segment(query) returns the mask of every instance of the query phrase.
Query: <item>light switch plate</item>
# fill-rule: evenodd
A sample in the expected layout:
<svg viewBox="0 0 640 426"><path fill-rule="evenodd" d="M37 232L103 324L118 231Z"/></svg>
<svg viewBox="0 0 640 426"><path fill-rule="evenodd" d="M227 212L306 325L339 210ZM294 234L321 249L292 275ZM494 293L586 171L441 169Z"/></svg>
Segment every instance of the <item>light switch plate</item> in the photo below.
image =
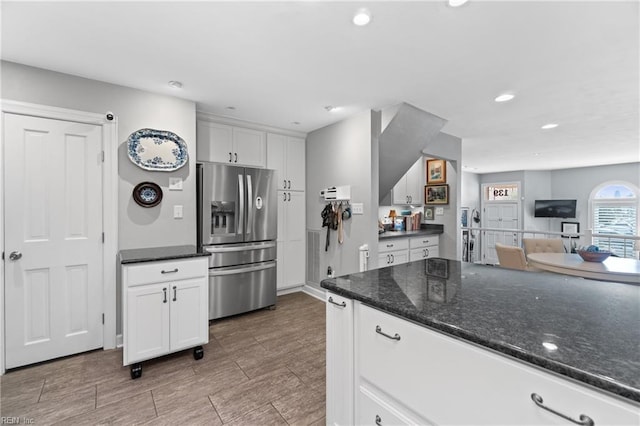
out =
<svg viewBox="0 0 640 426"><path fill-rule="evenodd" d="M174 219L182 219L183 217L183 206L181 205L174 205Z"/></svg>
<svg viewBox="0 0 640 426"><path fill-rule="evenodd" d="M176 191L181 191L183 188L183 182L182 178L177 178L173 177L175 178L169 178L169 190Z"/></svg>
<svg viewBox="0 0 640 426"><path fill-rule="evenodd" d="M364 214L364 210L363 203L352 203L351 206L352 214L362 215Z"/></svg>
<svg viewBox="0 0 640 426"><path fill-rule="evenodd" d="M435 212L435 214L439 216L444 215L444 208L442 207L436 207Z"/></svg>

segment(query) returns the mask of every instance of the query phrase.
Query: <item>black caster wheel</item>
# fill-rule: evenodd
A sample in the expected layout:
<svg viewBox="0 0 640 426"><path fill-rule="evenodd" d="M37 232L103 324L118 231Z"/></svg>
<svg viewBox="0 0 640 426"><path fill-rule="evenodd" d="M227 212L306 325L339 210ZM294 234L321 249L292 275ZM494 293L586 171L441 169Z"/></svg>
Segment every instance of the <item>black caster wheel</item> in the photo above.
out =
<svg viewBox="0 0 640 426"><path fill-rule="evenodd" d="M199 347L194 348L193 355L195 360L199 360L203 358L204 354L204 352L202 346L197 346Z"/></svg>
<svg viewBox="0 0 640 426"><path fill-rule="evenodd" d="M142 364L138 363L131 365L131 378L134 379L140 378L142 374Z"/></svg>

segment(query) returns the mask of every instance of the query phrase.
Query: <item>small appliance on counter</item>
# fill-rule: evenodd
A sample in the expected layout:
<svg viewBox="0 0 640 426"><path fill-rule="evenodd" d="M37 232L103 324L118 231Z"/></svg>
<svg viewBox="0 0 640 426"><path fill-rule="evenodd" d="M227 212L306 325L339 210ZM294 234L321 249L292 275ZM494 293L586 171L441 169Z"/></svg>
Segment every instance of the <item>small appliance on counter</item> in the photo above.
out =
<svg viewBox="0 0 640 426"><path fill-rule="evenodd" d="M213 163L197 163L197 174L198 248L211 254L209 265L209 318L214 319L242 313L276 304L277 207L276 184L273 170L239 167Z"/></svg>

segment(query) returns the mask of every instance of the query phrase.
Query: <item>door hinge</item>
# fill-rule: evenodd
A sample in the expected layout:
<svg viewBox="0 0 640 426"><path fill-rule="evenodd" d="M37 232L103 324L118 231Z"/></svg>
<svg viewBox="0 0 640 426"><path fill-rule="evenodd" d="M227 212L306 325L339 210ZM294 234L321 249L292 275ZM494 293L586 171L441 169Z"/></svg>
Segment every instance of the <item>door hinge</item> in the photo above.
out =
<svg viewBox="0 0 640 426"><path fill-rule="evenodd" d="M101 161L104 162L105 160L105 154L104 150L102 151L101 152Z"/></svg>
<svg viewBox="0 0 640 426"><path fill-rule="evenodd" d="M106 233L102 232L102 241L103 245L105 241L105 234Z"/></svg>
<svg viewBox="0 0 640 426"><path fill-rule="evenodd" d="M3 251L2 253L2 259L3 261L5 257L3 256L5 256Z"/></svg>
<svg viewBox="0 0 640 426"><path fill-rule="evenodd" d="M105 315L106 314L102 313L102 324L106 323L105 322Z"/></svg>

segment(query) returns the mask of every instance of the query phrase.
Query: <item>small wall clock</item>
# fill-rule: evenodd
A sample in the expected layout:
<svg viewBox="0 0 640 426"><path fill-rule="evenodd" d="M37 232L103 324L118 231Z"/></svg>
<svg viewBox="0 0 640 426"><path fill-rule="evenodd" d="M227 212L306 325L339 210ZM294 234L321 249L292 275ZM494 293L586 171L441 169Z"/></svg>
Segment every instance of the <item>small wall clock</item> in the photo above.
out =
<svg viewBox="0 0 640 426"><path fill-rule="evenodd" d="M143 182L135 186L133 193L133 199L141 206L146 208L153 207L157 205L161 202L163 194L161 188L156 184L152 182Z"/></svg>

